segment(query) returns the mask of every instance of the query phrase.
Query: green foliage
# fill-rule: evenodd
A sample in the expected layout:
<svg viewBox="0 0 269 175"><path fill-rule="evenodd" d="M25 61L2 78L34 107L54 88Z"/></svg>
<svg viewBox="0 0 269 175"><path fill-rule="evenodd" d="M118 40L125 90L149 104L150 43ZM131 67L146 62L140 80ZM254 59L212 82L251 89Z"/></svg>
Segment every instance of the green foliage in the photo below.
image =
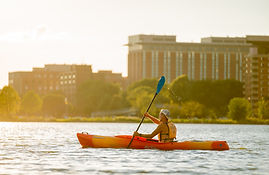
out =
<svg viewBox="0 0 269 175"><path fill-rule="evenodd" d="M263 97L258 103L258 116L263 119L269 119L269 100L265 100Z"/></svg>
<svg viewBox="0 0 269 175"><path fill-rule="evenodd" d="M42 101L38 94L37 94L33 91L28 91L24 96L22 100L21 107L21 109L24 113L29 115L36 114L41 110L42 105Z"/></svg>
<svg viewBox="0 0 269 175"><path fill-rule="evenodd" d="M229 111L227 116L234 120L238 121L242 121L246 120L249 115L250 117L251 110L251 106L247 99L241 98L236 97L231 100L228 106Z"/></svg>
<svg viewBox="0 0 269 175"><path fill-rule="evenodd" d="M127 94L127 99L131 105L139 110L142 115L146 112L147 108L151 101L156 91L158 80L156 79L145 79L135 83L128 88ZM164 86L161 91L156 98L150 109L150 113L153 115L158 115L159 111L159 107L160 108L165 104L170 102L168 91L166 86Z"/></svg>
<svg viewBox="0 0 269 175"><path fill-rule="evenodd" d="M224 116L228 111L227 107L230 100L235 97L243 97L243 86L241 82L234 80L214 80L216 81L209 80L193 81L189 81L187 77L183 75L174 80L169 87L174 94L171 95L174 103L181 103L187 101L196 101L203 105L207 108L213 110L219 116ZM179 97L180 101L177 101Z"/></svg>
<svg viewBox="0 0 269 175"><path fill-rule="evenodd" d="M6 86L1 90L0 95L0 113L1 111L2 115L6 115L9 116L16 113L19 109L20 103L20 98L15 90L10 86Z"/></svg>
<svg viewBox="0 0 269 175"><path fill-rule="evenodd" d="M113 84L95 80L90 80L86 82L85 82L78 88L77 97L77 107L80 113L85 115L89 115L93 112L100 111L111 110L120 108L123 101L123 97L120 93L120 89L118 85Z"/></svg>
<svg viewBox="0 0 269 175"><path fill-rule="evenodd" d="M187 119L196 118L205 118L207 117L207 113L205 107L201 104L197 102L193 101L187 101L189 102L182 103L180 110L180 118L189 118Z"/></svg>
<svg viewBox="0 0 269 175"><path fill-rule="evenodd" d="M155 89L157 87L158 81L157 79L143 79L143 80L135 82L136 83L131 84L128 88L128 92L133 90L137 88L138 87L143 87L141 86L149 87L153 89Z"/></svg>
<svg viewBox="0 0 269 175"><path fill-rule="evenodd" d="M172 83L171 81L170 87L171 91L170 96L174 103L179 103L187 101L191 99L191 92L190 90L191 84L186 75L184 75L177 77Z"/></svg>
<svg viewBox="0 0 269 175"><path fill-rule="evenodd" d="M129 92L127 98L127 99L131 105L139 110L142 115L146 110L152 99L154 94L154 89L150 87L146 86L139 86L134 89L130 91ZM156 111L155 106L156 105L152 105L151 110L152 111Z"/></svg>
<svg viewBox="0 0 269 175"><path fill-rule="evenodd" d="M49 94L45 96L43 100L43 104L42 109L45 115L47 115L57 117L62 117L65 112L66 107L65 104L65 97L63 95L57 94Z"/></svg>

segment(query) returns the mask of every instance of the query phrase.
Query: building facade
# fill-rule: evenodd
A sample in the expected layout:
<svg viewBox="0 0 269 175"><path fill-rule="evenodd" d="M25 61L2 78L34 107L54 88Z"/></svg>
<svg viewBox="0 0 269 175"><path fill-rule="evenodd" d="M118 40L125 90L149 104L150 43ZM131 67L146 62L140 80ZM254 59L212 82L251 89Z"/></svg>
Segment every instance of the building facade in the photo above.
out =
<svg viewBox="0 0 269 175"><path fill-rule="evenodd" d="M73 102L75 93L79 85L83 82L91 78L92 76L92 70L91 65L77 65L55 64L48 64L43 68L33 68L33 70L28 72L9 72L9 84L17 91L20 96L23 96L27 92L31 90L37 93L42 96L47 94L51 92L54 92L59 90L63 92L68 99Z"/></svg>
<svg viewBox="0 0 269 175"><path fill-rule="evenodd" d="M269 97L269 36L247 36L246 38L248 43L251 43L252 45L250 49L249 53L243 63L244 65L244 87L245 91L244 92L245 96L251 103L254 108L257 106L257 102L263 97L268 99Z"/></svg>
<svg viewBox="0 0 269 175"><path fill-rule="evenodd" d="M95 80L99 80L104 81L109 83L118 84L122 89L126 89L127 87L127 78L122 77L122 74L120 73L113 73L112 71L108 70L101 70L96 73L93 73L93 79Z"/></svg>
<svg viewBox="0 0 269 175"><path fill-rule="evenodd" d="M232 38L228 37L214 37L202 38L200 43L194 43L176 42L176 36L158 35L134 35L129 37L129 41L127 45L129 47L128 56L128 76L130 83L141 80L145 78L158 78L163 75L166 77L168 83L172 82L177 77L184 74L187 75L190 80L202 80L207 79L216 80L233 79L243 81L243 76L242 67L244 56L248 54L249 50L250 44L246 42L246 38L240 37L236 37Z"/></svg>
<svg viewBox="0 0 269 175"><path fill-rule="evenodd" d="M119 84L122 89L125 89L127 86L126 82L126 78L122 77L122 73L114 73L111 71L99 71L93 74L91 65L78 65L74 64L70 65L66 64L46 64L44 68L35 68L31 71L25 72L20 71L16 72L9 72L9 83L18 93L21 97L27 92L31 90L37 93L42 96L47 94L51 92L60 91L64 94L68 101L74 104L76 97L76 93L80 85L84 82L90 79L105 81L106 82Z"/></svg>
<svg viewBox="0 0 269 175"><path fill-rule="evenodd" d="M59 72L51 71L46 71L42 68L33 68L33 72L10 72L9 75L9 85L13 87L18 93L21 97L22 96L27 92L31 90L32 90L41 95L47 94L48 92L52 91L56 91L60 89L58 78L59 74Z"/></svg>

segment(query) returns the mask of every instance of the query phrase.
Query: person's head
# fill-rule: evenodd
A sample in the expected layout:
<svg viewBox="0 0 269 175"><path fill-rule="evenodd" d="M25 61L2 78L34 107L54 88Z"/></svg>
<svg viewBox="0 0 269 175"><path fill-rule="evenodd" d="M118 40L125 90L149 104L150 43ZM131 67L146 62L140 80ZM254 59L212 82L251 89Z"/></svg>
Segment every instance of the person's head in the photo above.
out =
<svg viewBox="0 0 269 175"><path fill-rule="evenodd" d="M168 122L170 115L170 114L169 110L165 109L161 109L159 114L160 120L167 120Z"/></svg>

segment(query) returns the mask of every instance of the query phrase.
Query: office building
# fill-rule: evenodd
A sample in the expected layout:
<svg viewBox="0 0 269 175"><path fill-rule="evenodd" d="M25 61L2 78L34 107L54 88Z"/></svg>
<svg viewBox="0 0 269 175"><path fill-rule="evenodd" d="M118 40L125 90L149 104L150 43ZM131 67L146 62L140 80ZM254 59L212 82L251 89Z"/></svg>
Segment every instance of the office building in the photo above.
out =
<svg viewBox="0 0 269 175"><path fill-rule="evenodd" d="M187 75L190 80L206 80L204 79L216 80L233 79L243 81L242 63L245 55L247 55L251 44L246 42L246 38L242 37L214 37L202 38L200 43L176 42L176 36L171 35L134 35L129 37L129 40L127 46L129 47L128 56L128 76L130 83L147 78L160 78L163 74L166 78L168 83L170 83L177 77L183 74Z"/></svg>

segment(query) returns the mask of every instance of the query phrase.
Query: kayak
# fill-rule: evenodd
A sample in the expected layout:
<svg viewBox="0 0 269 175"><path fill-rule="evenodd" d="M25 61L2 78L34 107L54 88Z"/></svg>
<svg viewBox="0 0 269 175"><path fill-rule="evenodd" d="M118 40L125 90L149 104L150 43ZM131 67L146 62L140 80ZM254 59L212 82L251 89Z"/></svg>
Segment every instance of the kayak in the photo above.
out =
<svg viewBox="0 0 269 175"><path fill-rule="evenodd" d="M177 142L161 143L157 141L159 140L153 139L149 139L137 136L135 136L129 148L134 149L149 149L172 150L220 150L218 151L225 150L229 150L229 147L226 141L189 141ZM77 136L82 148L89 148L87 147L96 148L127 148L133 136L129 135L106 136L95 135L91 135L87 133L77 133Z"/></svg>

